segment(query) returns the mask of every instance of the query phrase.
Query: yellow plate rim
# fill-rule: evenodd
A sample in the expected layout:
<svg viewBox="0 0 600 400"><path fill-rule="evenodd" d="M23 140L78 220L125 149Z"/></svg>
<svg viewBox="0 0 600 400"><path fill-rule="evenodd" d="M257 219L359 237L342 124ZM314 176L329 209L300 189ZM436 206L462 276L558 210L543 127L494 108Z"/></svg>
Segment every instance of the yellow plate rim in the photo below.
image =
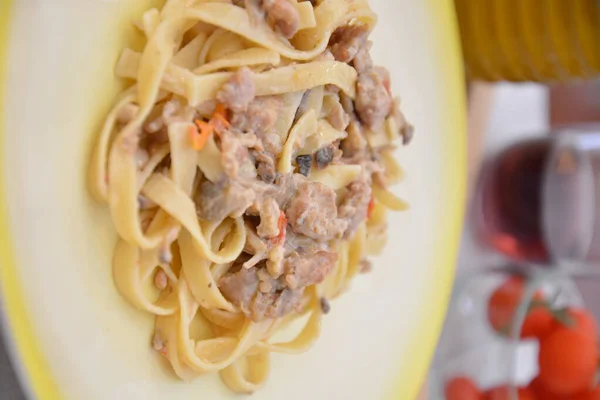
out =
<svg viewBox="0 0 600 400"><path fill-rule="evenodd" d="M411 352L402 364L399 375L402 379L397 380L389 398L414 398L423 384L442 326L452 286L462 224L466 192L466 117L463 66L456 17L451 0L442 1L428 0L428 8L432 14L436 44L440 65L444 65L442 80L446 83L444 104L451 105L445 109L443 118L450 131L444 136L445 158L451 157L443 182L447 183L447 214L441 225L436 242L441 244L436 261L438 266L437 279L432 283L430 300L422 310L419 333L412 340ZM3 302L7 344L15 344L10 354L22 373L20 377L22 385L36 398L46 400L58 400L62 398L58 387L35 335L32 324L25 312L25 298L20 282L18 269L14 257L7 208L6 194L3 190L0 194L0 295ZM13 0L0 1L0 160L5 151L3 140L5 94L7 70L8 41ZM0 189L5 187L5 169L0 171Z"/></svg>
<svg viewBox="0 0 600 400"><path fill-rule="evenodd" d="M32 324L26 313L25 308L24 296L19 281L19 273L15 262L9 223L8 210L5 190L0 190L0 301L3 305L5 342L7 346L14 344L14 349L7 349L15 367L23 390L34 397L40 399L60 400L58 388L45 358L42 353L40 343L36 338ZM7 59L8 49L8 40L11 23L12 0L0 1L0 161L4 161L3 157L4 151L4 114L6 98L6 80L8 65ZM0 168L0 188L5 188L5 177L4 162Z"/></svg>
<svg viewBox="0 0 600 400"><path fill-rule="evenodd" d="M437 267L435 280L431 282L430 299L421 309L421 318L410 346L411 350L399 371L399 378L388 398L395 399L415 399L425 383L426 376L440 335L454 281L454 276L464 216L467 188L467 136L465 79L464 68L457 16L453 1L428 0L428 8L432 15L437 52L438 64L444 66L441 73L446 86L443 92L445 109L443 114L444 126L448 127L448 134L443 136L444 140L443 145L447 150L443 155L447 166L445 178L440 181L444 183L445 202L448 212L440 222L440 227L436 240L436 250L435 263Z"/></svg>

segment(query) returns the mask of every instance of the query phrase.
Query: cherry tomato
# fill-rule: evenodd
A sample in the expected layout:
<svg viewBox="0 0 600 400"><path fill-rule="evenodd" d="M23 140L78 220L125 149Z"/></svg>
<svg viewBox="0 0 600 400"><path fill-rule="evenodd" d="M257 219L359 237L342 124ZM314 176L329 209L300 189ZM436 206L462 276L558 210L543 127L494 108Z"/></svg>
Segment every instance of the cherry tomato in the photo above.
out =
<svg viewBox="0 0 600 400"><path fill-rule="evenodd" d="M521 338L535 338L542 339L548 335L553 330L555 322L554 316L552 314L546 307L535 307L529 312L524 321L521 331Z"/></svg>
<svg viewBox="0 0 600 400"><path fill-rule="evenodd" d="M488 319L493 329L503 333L507 331L511 325L514 313L520 302L524 289L524 283L522 279L513 277L509 279L497 288L492 294L488 302Z"/></svg>
<svg viewBox="0 0 600 400"><path fill-rule="evenodd" d="M549 392L564 396L571 396L585 391L590 385L595 375L599 353L596 341L590 339L588 335L577 330L566 328L559 328L553 332L540 343L540 348L538 359L540 372L539 377L542 384Z"/></svg>
<svg viewBox="0 0 600 400"><path fill-rule="evenodd" d="M536 377L529 385L528 387L534 394L537 400L568 400L562 396L558 396L551 393L545 388L539 377Z"/></svg>
<svg viewBox="0 0 600 400"><path fill-rule="evenodd" d="M572 400L600 400L600 386L596 387L596 388L589 392L584 393L574 397Z"/></svg>
<svg viewBox="0 0 600 400"><path fill-rule="evenodd" d="M483 400L482 394L475 383L471 379L464 377L456 377L446 383L445 390L445 395L447 400Z"/></svg>
<svg viewBox="0 0 600 400"><path fill-rule="evenodd" d="M594 317L588 310L577 308L568 308L565 313L567 317L573 320L573 325L567 327L572 329L577 330L585 334L595 341L597 340L598 332L598 327ZM556 319L555 324L556 325L555 329L567 326L560 321Z"/></svg>
<svg viewBox="0 0 600 400"><path fill-rule="evenodd" d="M513 389L512 389L507 386L503 386L499 387L493 388L485 392L484 400L513 400L512 394L514 393ZM534 393L531 389L527 388L518 388L517 390L518 400L538 400Z"/></svg>
<svg viewBox="0 0 600 400"><path fill-rule="evenodd" d="M519 388L518 391L518 396L519 400L538 400L537 397L533 391L528 388Z"/></svg>
<svg viewBox="0 0 600 400"><path fill-rule="evenodd" d="M487 312L488 320L493 329L498 332L505 335L509 333L515 313L522 300L525 289L525 281L519 277L512 277L508 279L495 290L488 301L488 308ZM535 293L534 300L541 300L541 293Z"/></svg>

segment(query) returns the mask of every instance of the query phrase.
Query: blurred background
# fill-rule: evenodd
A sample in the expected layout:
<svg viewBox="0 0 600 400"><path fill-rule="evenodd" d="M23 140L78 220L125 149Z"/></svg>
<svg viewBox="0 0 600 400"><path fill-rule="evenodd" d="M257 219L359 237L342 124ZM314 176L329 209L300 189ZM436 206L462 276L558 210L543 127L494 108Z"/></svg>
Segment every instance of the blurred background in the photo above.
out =
<svg viewBox="0 0 600 400"><path fill-rule="evenodd" d="M431 369L427 390L422 393L422 399L528 399L551 400L600 399L597 359L592 360L594 376L580 388L558 394L540 387L539 381L546 379L552 366L540 347L549 347L549 333L524 333L535 310L541 311L557 326L574 330L575 320L568 317L565 324L555 323L566 311L579 310L597 321L600 316L600 76L600 2L595 0L483 1L455 0L465 62L465 79L468 89L469 195L456 278L444 328ZM507 287L512 278L522 282L516 304L508 306ZM565 366L574 350L564 345L560 362ZM510 322L503 333L495 323L499 316ZM597 352L597 322L594 326L593 351ZM570 373L558 369L558 381ZM514 284L509 294L516 296Z"/></svg>

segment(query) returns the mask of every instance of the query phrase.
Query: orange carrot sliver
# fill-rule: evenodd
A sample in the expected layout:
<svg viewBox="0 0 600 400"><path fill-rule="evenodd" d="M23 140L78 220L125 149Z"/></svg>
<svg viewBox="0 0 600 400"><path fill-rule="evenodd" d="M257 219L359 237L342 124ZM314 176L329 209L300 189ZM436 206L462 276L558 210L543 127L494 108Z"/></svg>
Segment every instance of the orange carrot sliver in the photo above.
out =
<svg viewBox="0 0 600 400"><path fill-rule="evenodd" d="M215 120L217 120L221 122L224 126L229 128L230 124L226 117L227 115L227 111L225 107L222 103L218 103L216 106L215 110L211 119L211 123Z"/></svg>
<svg viewBox="0 0 600 400"><path fill-rule="evenodd" d="M367 219L370 219L372 215L375 206L375 202L373 197L371 197L371 199L368 205L367 215Z"/></svg>
<svg viewBox="0 0 600 400"><path fill-rule="evenodd" d="M217 114L224 116L226 115L226 108L224 104L222 103L218 103L215 108L214 113Z"/></svg>
<svg viewBox="0 0 600 400"><path fill-rule="evenodd" d="M279 234L273 240L274 243L283 244L285 241L287 226L287 219L285 213L282 211L280 211L280 215L278 220L278 224Z"/></svg>
<svg viewBox="0 0 600 400"><path fill-rule="evenodd" d="M192 144L193 149L198 151L202 150L211 134L213 133L213 126L206 122L198 120L196 120L195 123L198 129L190 125L190 137Z"/></svg>
<svg viewBox="0 0 600 400"><path fill-rule="evenodd" d="M215 114L213 117L213 119L215 119L221 122L224 126L224 127L228 128L230 125L230 124L223 115L219 114Z"/></svg>
<svg viewBox="0 0 600 400"><path fill-rule="evenodd" d="M196 125L200 131L200 135L203 136L209 136L213 133L214 127L213 125L204 121L199 120L195 120Z"/></svg>

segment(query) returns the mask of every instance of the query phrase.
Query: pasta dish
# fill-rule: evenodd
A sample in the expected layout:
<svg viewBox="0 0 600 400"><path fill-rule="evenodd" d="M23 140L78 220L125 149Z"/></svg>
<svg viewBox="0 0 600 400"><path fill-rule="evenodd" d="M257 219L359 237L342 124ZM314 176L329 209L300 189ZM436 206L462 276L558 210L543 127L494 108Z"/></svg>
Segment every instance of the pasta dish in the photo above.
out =
<svg viewBox="0 0 600 400"><path fill-rule="evenodd" d="M377 19L364 0L168 0L162 9L148 9L136 24L147 39L142 52L124 49L116 65L116 75L133 83L118 98L108 115L94 151L89 172L89 189L96 199L108 204L119 239L113 254L113 276L118 290L133 306L156 316L154 333L149 333L151 346L169 362L177 376L188 381L203 373L218 372L224 383L236 393L252 393L263 385L269 373L269 353L299 354L309 349L320 333L322 316L331 310L328 302L345 291L356 274L370 270L366 256L378 254L386 242L386 211L407 209L407 204L386 189L402 178L402 171L392 154L397 145L409 143L413 130L400 111L399 100L392 98L389 72L373 64L368 37ZM281 341L275 335L293 323L302 325L293 339Z"/></svg>

